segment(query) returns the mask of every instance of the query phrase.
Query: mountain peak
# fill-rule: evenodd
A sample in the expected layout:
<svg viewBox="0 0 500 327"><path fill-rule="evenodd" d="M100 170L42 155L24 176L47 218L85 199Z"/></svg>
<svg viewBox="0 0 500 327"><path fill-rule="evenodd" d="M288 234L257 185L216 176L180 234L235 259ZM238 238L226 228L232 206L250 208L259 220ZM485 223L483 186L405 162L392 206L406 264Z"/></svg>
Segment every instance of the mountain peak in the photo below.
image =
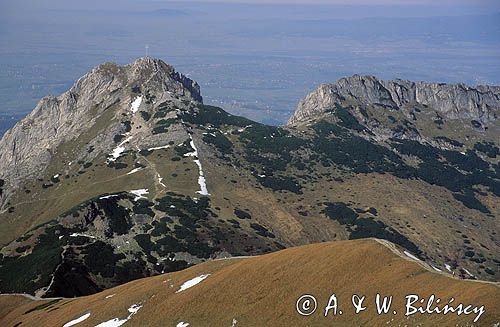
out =
<svg viewBox="0 0 500 327"><path fill-rule="evenodd" d="M152 115L159 104L170 99L175 102L202 103L199 85L194 81L179 73L171 66L157 58L145 57L125 66L110 62L99 65L77 80L69 90L58 96L44 97L30 114L10 130L6 132L0 142L0 177L15 185L17 181L28 176L34 177L44 170L57 153L60 145L80 138L94 128L100 126L95 141L105 151L104 145L111 142L103 142L104 138L112 140L114 135L121 132L125 119L132 122L138 107L131 111L131 107L135 100L142 99L142 110ZM141 128L146 128L144 123Z"/></svg>
<svg viewBox="0 0 500 327"><path fill-rule="evenodd" d="M168 76L175 72L175 70L172 66L157 58L147 57L142 57L129 64L124 67L127 70L135 77L145 78L149 78L157 74L164 76Z"/></svg>
<svg viewBox="0 0 500 327"><path fill-rule="evenodd" d="M381 106L391 110L398 110L405 107L418 105L432 109L446 118L453 119L464 119L475 120L483 126L496 120L500 114L500 86L481 86L473 87L462 84L454 84L419 82L415 82L399 79L385 81L369 75L354 75L349 77L345 77L332 84L324 84L301 100L295 113L289 120L289 124L296 124L322 113L337 105L372 106Z"/></svg>

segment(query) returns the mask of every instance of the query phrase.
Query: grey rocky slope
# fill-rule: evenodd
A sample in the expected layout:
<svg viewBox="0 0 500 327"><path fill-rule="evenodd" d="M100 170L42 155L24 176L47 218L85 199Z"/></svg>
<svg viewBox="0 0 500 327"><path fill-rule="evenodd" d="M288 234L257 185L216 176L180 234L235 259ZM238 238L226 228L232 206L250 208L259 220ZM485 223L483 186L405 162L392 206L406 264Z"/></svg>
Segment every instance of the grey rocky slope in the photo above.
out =
<svg viewBox="0 0 500 327"><path fill-rule="evenodd" d="M4 192L0 196L0 208L6 203L9 188L14 188L25 178L35 179L44 171L60 144L77 138L84 132L91 128L110 107L117 105L121 107L110 121L110 125L106 127L108 131L99 135L92 141L92 146L97 150L89 154L82 148L82 156L94 157L103 152L110 153L113 142L102 138L110 138L124 128L118 118L131 110L130 103L139 96L140 88L147 89L148 93L144 102L154 101L158 102L174 96L181 97L198 102L202 101L198 84L185 76L177 72L170 66L160 60L149 58L142 58L124 67L113 63L106 63L98 66L82 77L66 92L57 97L51 96L44 97L30 114L11 129L7 131L0 141L0 179L5 180ZM154 136L146 135L139 140L144 144L156 144ZM138 93L130 92L130 88L137 88Z"/></svg>
<svg viewBox="0 0 500 327"><path fill-rule="evenodd" d="M394 110L399 110L410 106L419 105L433 108L445 118L450 119L466 119L478 122L477 127L487 126L498 119L500 112L500 86L482 86L472 87L461 84L450 84L419 82L414 82L399 79L386 81L380 80L373 76L363 76L356 75L341 79L333 84L324 84L301 100L295 113L289 120L289 124L295 124L333 107L335 103L340 104L349 103L353 105L379 105Z"/></svg>

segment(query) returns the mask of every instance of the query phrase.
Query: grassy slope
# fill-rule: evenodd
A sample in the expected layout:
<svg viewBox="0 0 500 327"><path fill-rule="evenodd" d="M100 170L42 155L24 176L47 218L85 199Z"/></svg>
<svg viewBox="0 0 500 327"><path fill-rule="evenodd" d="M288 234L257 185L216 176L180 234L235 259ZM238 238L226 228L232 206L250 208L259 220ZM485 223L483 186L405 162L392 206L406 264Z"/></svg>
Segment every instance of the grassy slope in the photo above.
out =
<svg viewBox="0 0 500 327"><path fill-rule="evenodd" d="M447 275L435 272L398 254L397 250L391 245L369 239L317 244L293 248L258 257L213 261L207 262L182 271L139 280L91 296L75 299L64 299L50 306L23 315L27 311L44 303L39 301L26 303L17 296L0 296L1 308L12 307L2 311L1 326L12 326L22 321L22 325L59 326L90 311L91 317L77 326L92 326L117 317L123 319L128 315L127 310L131 305L140 303L144 306L126 325L131 326L174 326L181 321L188 322L193 326L230 326L234 318L238 321L237 326L319 326L335 324L339 326L366 325L371 326L390 325L448 325L465 325L473 320L472 316L440 315L416 315L407 320L403 313L404 296L408 294L427 296L434 294L444 299L454 296L456 302L485 305L486 312L481 318L478 325L490 326L500 320L500 313L497 309L500 304L500 292L498 284L457 280ZM319 310L310 317L299 316L295 311L295 300L305 293L314 294L319 301ZM396 315L375 315L373 305L374 294L394 295ZM344 311L344 315L325 318L320 310L334 291L337 295ZM355 293L366 295L369 308L364 314L354 315L349 296ZM188 290L175 294L181 284L192 278L207 273L212 274L206 280ZM117 294L106 300L109 294ZM13 303L18 306L13 310Z"/></svg>
<svg viewBox="0 0 500 327"><path fill-rule="evenodd" d="M460 267L464 267L480 278L492 278L464 256L465 246L462 234L469 238L475 251L489 259L497 257L498 248L492 231L498 230L498 221L487 217L476 210L469 209L454 199L446 189L438 186L431 186L423 181L399 179L388 174L342 174L343 182L328 179L333 173L331 168L315 167L316 181L304 181L304 194L300 195L289 192L274 192L267 188L262 188L245 168L235 167L219 158L205 157L211 150L201 140L201 134L199 130L197 140L203 157L202 162L211 196L212 207L220 207L219 218L224 219L234 219L233 208L248 209L255 221L268 228L276 235L279 242L288 246L349 238L349 234L337 222L327 218L321 213L324 201L352 203L355 208L375 207L378 211L378 219L402 233L415 243L432 258L435 265L444 270L444 262L456 261ZM13 214L6 213L0 228L0 236L8 235L12 238L35 225L54 218L60 213L96 195L142 188L149 188L152 195L169 190L197 197L197 168L189 157L177 162L169 160L177 154L171 149L158 150L146 157L138 155L138 160L148 167L134 175L126 175L133 167L134 161L130 156L122 160L128 164L128 168L119 170L104 166L104 158L98 158L84 175L77 174L78 166L73 167L74 171L69 179L62 178L61 182L48 189L43 189L40 181L33 181L32 194L22 194L18 201L24 205L17 206ZM485 200L495 217L500 211L497 198L489 196ZM156 184L156 172L160 173L168 187L164 189ZM242 230L251 231L250 221L241 221ZM61 169L55 169L46 175L47 179ZM238 137L229 136L236 145ZM305 211L309 214L305 216L298 213ZM470 228L471 224L481 228ZM23 201L29 201L30 205L26 205ZM14 233L10 228L18 228ZM487 263L487 267L493 267L491 263Z"/></svg>

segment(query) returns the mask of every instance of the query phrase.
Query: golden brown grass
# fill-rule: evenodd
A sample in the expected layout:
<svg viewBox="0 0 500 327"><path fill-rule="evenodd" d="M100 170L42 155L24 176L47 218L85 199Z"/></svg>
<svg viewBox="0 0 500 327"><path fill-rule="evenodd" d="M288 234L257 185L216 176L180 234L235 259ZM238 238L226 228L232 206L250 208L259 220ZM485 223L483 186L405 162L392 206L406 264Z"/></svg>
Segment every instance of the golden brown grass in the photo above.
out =
<svg viewBox="0 0 500 327"><path fill-rule="evenodd" d="M29 302L17 296L0 296L1 315L0 326L13 326L19 322L23 322L21 326L59 326L88 312L92 315L78 326L91 326L115 318L127 318L127 309L133 304L144 305L125 325L130 326L175 326L181 321L188 322L192 326L231 326L233 319L237 321L236 326L380 326L385 325L400 326L463 326L472 325L473 315L415 315L407 319L404 315L404 297L408 294L417 294L424 298L434 294L446 301L451 297L455 297L455 303L464 303L485 306L485 311L476 326L490 326L500 321L500 291L498 284L459 280L442 273L436 273L396 252L395 248L372 239L323 243L293 248L257 257L221 260L204 263L182 271L139 280L90 296L74 299L64 299L47 308L24 314L28 310L40 305L41 301ZM315 314L307 317L300 316L295 309L296 300L303 294L312 294L318 299L318 309ZM394 296L393 310L398 314L376 315L374 305L375 293ZM322 312L332 292L337 295L343 315L324 317ZM365 312L355 315L350 300L352 294L367 295ZM176 293L182 283L202 274L211 274L206 280L182 292ZM111 294L116 294L111 298L104 298Z"/></svg>

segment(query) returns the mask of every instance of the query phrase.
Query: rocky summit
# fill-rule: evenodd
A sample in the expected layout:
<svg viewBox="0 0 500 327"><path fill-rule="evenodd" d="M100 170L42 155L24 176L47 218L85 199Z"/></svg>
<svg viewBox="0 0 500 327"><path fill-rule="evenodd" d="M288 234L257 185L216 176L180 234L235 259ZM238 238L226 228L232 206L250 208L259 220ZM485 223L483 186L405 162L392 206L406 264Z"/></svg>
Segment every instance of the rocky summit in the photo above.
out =
<svg viewBox="0 0 500 327"><path fill-rule="evenodd" d="M92 154L78 154L91 159L103 151L108 151L113 142L105 137L112 137L117 133L127 128L118 120L119 116L133 114L144 100L145 104L153 101L163 101L168 98L179 97L198 102L202 101L198 84L183 75L178 73L170 66L159 60L148 58L142 58L131 64L122 67L113 63L106 63L97 67L82 77L65 93L57 97L49 96L42 99L31 114L6 133L0 142L0 174L7 184L17 185L21 180L28 177L35 178L46 169L58 146L65 142L78 138L100 120L105 119L106 129L89 142L89 147L95 148ZM114 112L112 116L105 116L110 108L118 104L120 108ZM148 140L142 138L141 142L154 144L158 141L150 136ZM141 94L142 89L148 89L147 94ZM136 103L136 108L128 103Z"/></svg>
<svg viewBox="0 0 500 327"><path fill-rule="evenodd" d="M363 76L355 75L350 77L340 79L335 84L324 84L301 101L295 114L290 118L289 123L294 124L313 116L331 107L336 103L344 103L348 102L354 105L377 105L388 110L403 110L417 106L432 108L445 119L467 119L475 122L474 127L479 128L493 124L500 116L500 86L484 86L470 87L463 84L453 84L418 82L414 82L400 79L384 81L372 76Z"/></svg>
<svg viewBox="0 0 500 327"><path fill-rule="evenodd" d="M102 64L78 80L70 90L59 96L43 98L32 113L5 134L0 142L0 292L29 293L40 297L88 295L143 277L181 270L211 259L263 254L294 246L320 242L368 238L382 239L433 269L453 277L496 281L500 280L500 240L498 235L500 210L499 87L435 84L404 81L381 81L373 77L354 76L320 87L301 101L288 126L269 126L227 113L223 109L203 104L198 84L158 59L142 58L129 65Z"/></svg>

